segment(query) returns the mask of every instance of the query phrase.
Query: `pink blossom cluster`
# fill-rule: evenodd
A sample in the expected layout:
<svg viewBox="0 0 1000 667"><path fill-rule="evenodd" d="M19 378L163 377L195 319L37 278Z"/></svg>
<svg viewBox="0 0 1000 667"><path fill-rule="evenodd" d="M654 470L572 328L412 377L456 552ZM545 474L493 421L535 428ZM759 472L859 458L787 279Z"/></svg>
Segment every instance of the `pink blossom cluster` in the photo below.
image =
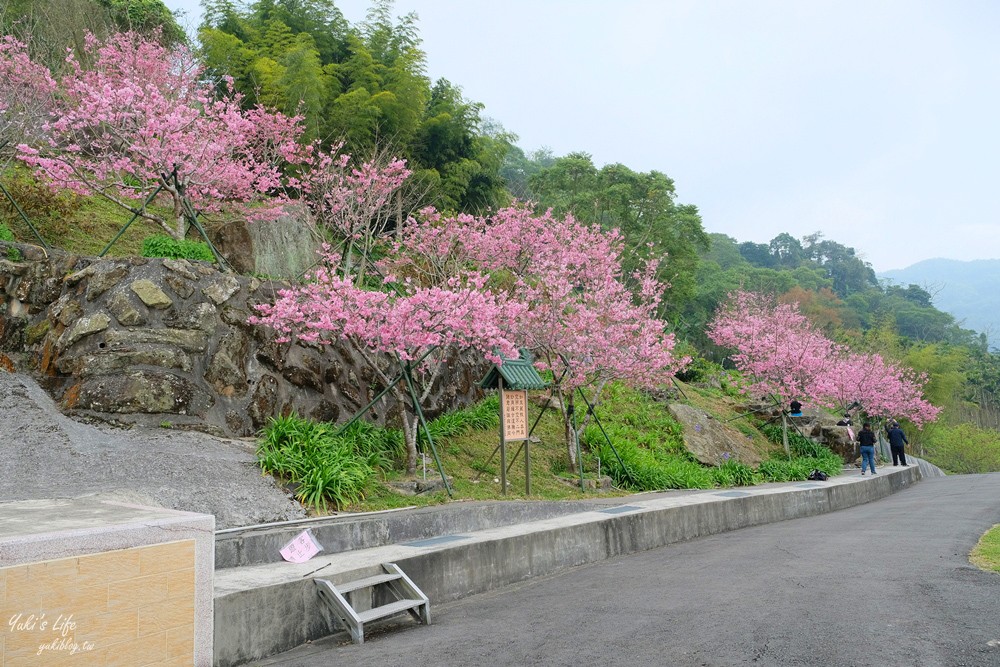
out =
<svg viewBox="0 0 1000 667"><path fill-rule="evenodd" d="M741 291L730 295L728 300L721 307L707 329L707 336L718 345L737 350L732 358L737 367L753 381L746 388L749 393L775 396L783 402L806 395L815 378L824 374L837 348L793 305L777 303L769 297L751 292Z"/></svg>
<svg viewBox="0 0 1000 667"><path fill-rule="evenodd" d="M393 353L405 360L419 359L429 348L451 346L478 350L495 362L516 357L518 347L527 347L538 355L538 367L562 377L564 390L616 378L647 386L660 385L689 360L673 357L674 338L656 316L663 287L655 278L656 264L651 262L635 279L639 289L631 291L621 275L621 235L581 224L570 217L560 219L548 214L539 216L522 207L511 207L486 217L444 216L430 208L405 224L387 257L378 264L392 290L368 291L329 267L317 271L309 284L281 292L275 304L260 306L256 322L265 323L288 335L325 342L348 338L371 351ZM337 259L327 252L327 267L337 266ZM393 183L394 174L381 173L378 178Z"/></svg>
<svg viewBox="0 0 1000 667"><path fill-rule="evenodd" d="M345 239L360 239L373 223L386 213L389 200L411 174L404 159L372 159L351 167L351 155L339 153L339 146L330 151L317 151L308 170L295 184L301 191L316 221Z"/></svg>
<svg viewBox="0 0 1000 667"><path fill-rule="evenodd" d="M421 287L407 284L401 292L368 290L357 287L353 282L325 269L321 269L314 274L312 282L297 288L280 291L276 303L257 306L260 316L251 318L251 322L266 324L285 334L284 342L293 333L301 340L331 343L341 339L351 339L370 351L394 354L404 361L418 360L433 348L475 349L496 362L501 362L498 353L508 357L517 357L516 347L499 324L512 314L512 306L485 288L485 277L469 274L444 286Z"/></svg>
<svg viewBox="0 0 1000 667"><path fill-rule="evenodd" d="M918 426L934 421L942 410L923 399L923 389L928 379L926 374L919 374L877 354L858 354L841 346L829 372L818 379L814 393L825 397L836 406L842 407L859 401L868 417L879 419L906 418Z"/></svg>
<svg viewBox="0 0 1000 667"><path fill-rule="evenodd" d="M868 416L874 418L906 418L919 426L935 419L940 410L923 398L923 387L928 379L876 354L856 353L827 339L793 304L780 304L770 297L740 290L730 295L728 301L721 306L707 331L709 338L718 345L736 350L732 358L738 369L752 380L745 389L748 393L772 395L784 402L794 399L809 400L823 406L843 408L857 401Z"/></svg>
<svg viewBox="0 0 1000 667"><path fill-rule="evenodd" d="M43 125L47 120L53 104L53 94L57 86L47 68L32 61L29 56L26 45L11 36L3 36L0 40L0 143L5 145L4 154L12 154L19 143L40 140Z"/></svg>
<svg viewBox="0 0 1000 667"><path fill-rule="evenodd" d="M223 202L262 203L252 211L257 218L275 218L280 212L283 162L304 162L309 152L296 142L301 133L300 119L258 108L243 111L240 97L227 85L221 90L203 78L204 72L184 47L168 48L133 33L121 33L102 42L88 34L84 50L92 64L84 68L71 51L67 57L69 72L59 80L57 102L46 128L49 140L37 145L20 144L19 157L49 178L53 185L86 194L97 192L120 203L145 199L159 184L172 196L176 224L181 225L181 197L186 194L197 208L217 211ZM163 177L176 169L179 188Z"/></svg>

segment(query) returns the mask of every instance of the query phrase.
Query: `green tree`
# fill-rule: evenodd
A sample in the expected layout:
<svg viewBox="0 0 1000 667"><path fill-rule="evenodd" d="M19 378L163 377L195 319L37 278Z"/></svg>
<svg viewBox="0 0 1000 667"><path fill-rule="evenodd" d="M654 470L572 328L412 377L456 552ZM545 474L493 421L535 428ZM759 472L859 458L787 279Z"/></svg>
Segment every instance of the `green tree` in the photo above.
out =
<svg viewBox="0 0 1000 667"><path fill-rule="evenodd" d="M660 171L636 172L622 164L607 165L598 170L593 163L591 156L585 153L571 153L536 173L528 180L532 196L542 209L552 207L557 214L570 213L581 221L599 224L606 229L619 228L623 234L626 244L626 270L633 271L651 254L668 256L659 278L670 285L667 294L669 312L679 312L685 302L695 297L695 270L699 261L699 254L710 247L710 238L703 230L701 219L695 206L677 204L674 181Z"/></svg>
<svg viewBox="0 0 1000 667"><path fill-rule="evenodd" d="M357 156L388 152L406 159L414 173L409 190L422 193L417 205L434 204L442 208L478 213L508 202L501 170L513 137L501 131L489 131L482 119L482 105L463 99L460 88L443 79L432 86L426 75L426 54L422 51L415 13L394 20L392 0L375 0L361 24L350 26L331 0L258 0L245 8L231 0L204 0L205 22L199 34L203 56L213 76L231 75L248 105L260 102L285 112L303 114L307 140L320 139L326 147L343 142L343 150Z"/></svg>
<svg viewBox="0 0 1000 667"><path fill-rule="evenodd" d="M850 295L877 286L877 279L870 265L859 258L854 249L832 241L822 239L822 234L818 232L805 238L804 253L814 263L825 270L833 282L833 289L842 299Z"/></svg>

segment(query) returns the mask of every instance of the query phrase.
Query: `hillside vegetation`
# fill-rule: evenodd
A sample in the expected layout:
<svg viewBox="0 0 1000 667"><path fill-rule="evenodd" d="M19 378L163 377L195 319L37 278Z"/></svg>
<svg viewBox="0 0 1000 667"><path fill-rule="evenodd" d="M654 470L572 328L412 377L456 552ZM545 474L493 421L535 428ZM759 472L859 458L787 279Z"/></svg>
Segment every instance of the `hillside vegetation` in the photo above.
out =
<svg viewBox="0 0 1000 667"><path fill-rule="evenodd" d="M445 414L429 423L434 448L421 438L421 465L415 474L405 473L401 432L358 423L341 433L337 425L310 422L294 416L275 419L264 432L258 452L264 470L273 474L318 515L334 510L364 511L465 500L531 499L568 500L595 494L618 496L644 491L745 486L769 482L803 480L817 467L834 476L842 471L842 460L823 447L792 433L792 457L786 456L781 442L781 428L750 417L737 424L764 461L754 468L720 450L716 466L698 463L684 447L680 425L670 416L663 401L622 386L613 387L596 411L613 449L594 422L583 432L585 489L581 491L581 474L568 471L561 417L552 407L544 412L532 401L529 410L530 423L538 422L529 446L531 493L526 494L524 453L520 442L507 443L507 494L502 493L499 445L499 404L495 394L467 409ZM720 418L739 417L733 408L739 404L711 389L687 388L699 406ZM441 469L448 478L451 496L441 482ZM606 485L598 489L596 482L604 477ZM431 488L413 495L416 488Z"/></svg>

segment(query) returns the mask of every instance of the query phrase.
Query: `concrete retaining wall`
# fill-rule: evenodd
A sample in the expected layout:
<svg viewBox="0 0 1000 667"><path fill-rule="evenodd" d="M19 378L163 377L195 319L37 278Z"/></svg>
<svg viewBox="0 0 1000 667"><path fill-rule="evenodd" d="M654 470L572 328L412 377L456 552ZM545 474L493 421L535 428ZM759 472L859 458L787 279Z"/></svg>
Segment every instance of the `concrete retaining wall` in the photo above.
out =
<svg viewBox="0 0 1000 667"><path fill-rule="evenodd" d="M580 502L512 502L501 503L466 503L401 511L300 520L220 531L216 533L216 569L281 562L280 549L303 530L309 529L328 554L376 547L437 536L479 530L528 522L590 510L594 506Z"/></svg>

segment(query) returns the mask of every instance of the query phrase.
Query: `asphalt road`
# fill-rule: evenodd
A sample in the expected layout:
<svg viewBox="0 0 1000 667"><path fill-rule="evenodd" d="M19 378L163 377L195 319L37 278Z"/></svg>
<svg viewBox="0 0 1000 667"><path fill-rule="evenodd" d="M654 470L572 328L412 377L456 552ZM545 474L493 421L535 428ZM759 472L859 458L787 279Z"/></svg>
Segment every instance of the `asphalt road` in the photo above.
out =
<svg viewBox="0 0 1000 667"><path fill-rule="evenodd" d="M1000 666L1000 575L981 571L968 564L968 554L983 532L1000 521L1000 473L996 474L929 479L880 502L824 515L740 530L569 570L490 593L432 606L433 626L420 626L406 619L387 628L367 627L365 645L351 645L342 634L258 664L288 667L371 666L640 665L695 667L742 665L777 666Z"/></svg>

